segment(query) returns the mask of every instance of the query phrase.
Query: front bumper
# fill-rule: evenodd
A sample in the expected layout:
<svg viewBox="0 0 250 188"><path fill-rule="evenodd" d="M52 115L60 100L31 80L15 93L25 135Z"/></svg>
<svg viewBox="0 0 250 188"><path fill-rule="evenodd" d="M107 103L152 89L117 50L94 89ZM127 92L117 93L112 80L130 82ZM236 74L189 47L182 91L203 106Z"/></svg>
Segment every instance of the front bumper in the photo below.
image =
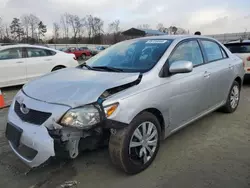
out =
<svg viewBox="0 0 250 188"><path fill-rule="evenodd" d="M11 148L18 157L27 165L31 167L36 167L40 165L46 161L52 156L55 156L54 147L54 141L49 135L46 128L43 126L35 126L28 123L20 122L20 120L16 119L15 120L12 118L10 123L15 125L19 127L23 130L23 132L20 139L20 144L30 148L36 151L38 153L33 157L35 158L31 158L31 159L27 157L22 155L18 150L12 143L13 142L9 141L9 144Z"/></svg>
<svg viewBox="0 0 250 188"><path fill-rule="evenodd" d="M105 119L90 130L85 132L74 129L69 128L65 128L61 129L62 127L56 123L61 117L66 112L71 108L63 105L51 104L33 99L27 96L23 92L19 92L13 101L10 107L8 115L8 124L12 125L21 129L22 131L21 135L20 140L17 141L12 137L17 138L13 133L11 138L7 136L10 139L9 142L11 148L18 157L27 165L33 168L39 166L45 162L51 157L56 156L60 154L65 152L65 148L68 151L75 150L76 146L71 146L70 143L75 140L79 141L80 147L78 148L84 149L95 148L102 138L106 139L105 135L103 135L103 130L116 129L125 128L127 124L119 122L109 119ZM16 100L20 104L25 104L30 110L28 113L28 117L16 110L20 109L21 105L16 105ZM26 146L23 148L28 148L28 150L31 150L34 155L26 155L21 150L20 146ZM42 121L40 115L38 118L38 112L49 114L51 114L46 120ZM16 148L16 142L21 144Z"/></svg>
<svg viewBox="0 0 250 188"><path fill-rule="evenodd" d="M28 97L23 93L19 92L17 96L13 101L10 107L8 114L8 123L18 127L22 129L23 131L20 138L20 145L23 145L31 149L36 151L36 155L31 158L24 156L14 145L10 140L9 145L16 155L26 164L31 167L37 167L45 162L51 157L55 156L54 140L49 134L47 128L51 126L55 120L59 118L62 114L68 110L68 107L63 106L59 105L50 104L33 99ZM53 111L52 116L47 119L44 123L40 125L36 125L28 122L23 121L16 113L14 110L15 101L17 97L21 98L24 104L29 108L38 110L44 112L49 111L47 110Z"/></svg>

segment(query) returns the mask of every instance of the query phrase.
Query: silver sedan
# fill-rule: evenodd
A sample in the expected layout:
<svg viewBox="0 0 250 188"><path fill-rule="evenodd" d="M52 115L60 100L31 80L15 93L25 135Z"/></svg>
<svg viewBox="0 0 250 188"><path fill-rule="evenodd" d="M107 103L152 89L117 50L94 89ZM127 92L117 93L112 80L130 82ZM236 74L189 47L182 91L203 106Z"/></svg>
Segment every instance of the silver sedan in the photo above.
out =
<svg viewBox="0 0 250 188"><path fill-rule="evenodd" d="M59 70L41 77L26 84L17 94L9 110L6 135L12 149L21 160L31 167L39 166L51 157L58 156L64 156L75 159L81 151L88 149L92 150L108 143L111 158L114 164L128 173L132 174L141 172L149 166L155 158L160 146L160 140L165 139L173 133L214 110L220 109L228 114L235 111L239 103L241 89L244 73L244 69L242 60L230 52L219 42L214 39L200 36L161 36L157 37L147 37L124 41L113 45L77 67ZM24 146L31 154L27 155L21 151Z"/></svg>

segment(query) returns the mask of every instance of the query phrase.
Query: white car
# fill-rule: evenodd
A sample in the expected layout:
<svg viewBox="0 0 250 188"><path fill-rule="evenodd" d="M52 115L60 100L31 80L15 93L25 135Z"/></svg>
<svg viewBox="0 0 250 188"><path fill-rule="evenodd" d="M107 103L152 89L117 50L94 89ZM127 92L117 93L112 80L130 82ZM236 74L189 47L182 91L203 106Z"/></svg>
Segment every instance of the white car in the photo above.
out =
<svg viewBox="0 0 250 188"><path fill-rule="evenodd" d="M53 49L41 46L30 45L26 44L17 44L19 45L14 45L0 46L0 88L3 87L18 85L24 84L28 81L50 72L63 68L70 67L74 67L78 65L78 63L75 58L74 54L69 54Z"/></svg>
<svg viewBox="0 0 250 188"><path fill-rule="evenodd" d="M245 73L246 74L250 75L250 40L244 40L242 41L238 41L230 42L224 45L232 52L232 53L236 55L242 59L244 63Z"/></svg>

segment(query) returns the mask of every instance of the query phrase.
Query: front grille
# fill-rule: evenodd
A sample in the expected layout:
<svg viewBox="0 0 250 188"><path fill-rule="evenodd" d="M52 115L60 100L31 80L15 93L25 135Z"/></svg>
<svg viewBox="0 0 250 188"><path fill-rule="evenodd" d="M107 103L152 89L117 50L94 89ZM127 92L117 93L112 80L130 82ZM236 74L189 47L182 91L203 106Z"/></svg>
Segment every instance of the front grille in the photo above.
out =
<svg viewBox="0 0 250 188"><path fill-rule="evenodd" d="M38 111L37 110L29 109L29 112L26 114L23 113L20 108L21 105L16 101L14 106L14 110L17 115L18 115L20 119L26 122L34 124L39 125L43 124L51 115L51 113Z"/></svg>

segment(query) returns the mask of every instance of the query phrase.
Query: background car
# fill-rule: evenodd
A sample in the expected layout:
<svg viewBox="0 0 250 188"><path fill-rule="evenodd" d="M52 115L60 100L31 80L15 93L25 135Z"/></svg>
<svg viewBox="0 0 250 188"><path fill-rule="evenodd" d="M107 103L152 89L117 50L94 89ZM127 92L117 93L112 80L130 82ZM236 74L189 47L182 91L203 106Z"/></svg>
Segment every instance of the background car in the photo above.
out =
<svg viewBox="0 0 250 188"><path fill-rule="evenodd" d="M75 58L73 54L67 54L63 52L56 50L40 46L30 45L23 45L15 45L1 46L0 49L0 88L3 87L16 85L23 84L30 80L38 77L47 73L63 68L70 67L74 67L78 65L78 63Z"/></svg>
<svg viewBox="0 0 250 188"><path fill-rule="evenodd" d="M93 56L97 54L101 51L105 50L106 48L103 46L96 46L96 47L92 49L92 54Z"/></svg>
<svg viewBox="0 0 250 188"><path fill-rule="evenodd" d="M246 74L249 75L250 75L250 40L242 40L244 41L239 41L231 42L224 45L231 51L231 52L239 57L243 60Z"/></svg>
<svg viewBox="0 0 250 188"><path fill-rule="evenodd" d="M80 48L71 47L66 49L65 48L64 52L74 54L77 59L86 59L86 58L91 56L91 51L88 49L86 49Z"/></svg>

